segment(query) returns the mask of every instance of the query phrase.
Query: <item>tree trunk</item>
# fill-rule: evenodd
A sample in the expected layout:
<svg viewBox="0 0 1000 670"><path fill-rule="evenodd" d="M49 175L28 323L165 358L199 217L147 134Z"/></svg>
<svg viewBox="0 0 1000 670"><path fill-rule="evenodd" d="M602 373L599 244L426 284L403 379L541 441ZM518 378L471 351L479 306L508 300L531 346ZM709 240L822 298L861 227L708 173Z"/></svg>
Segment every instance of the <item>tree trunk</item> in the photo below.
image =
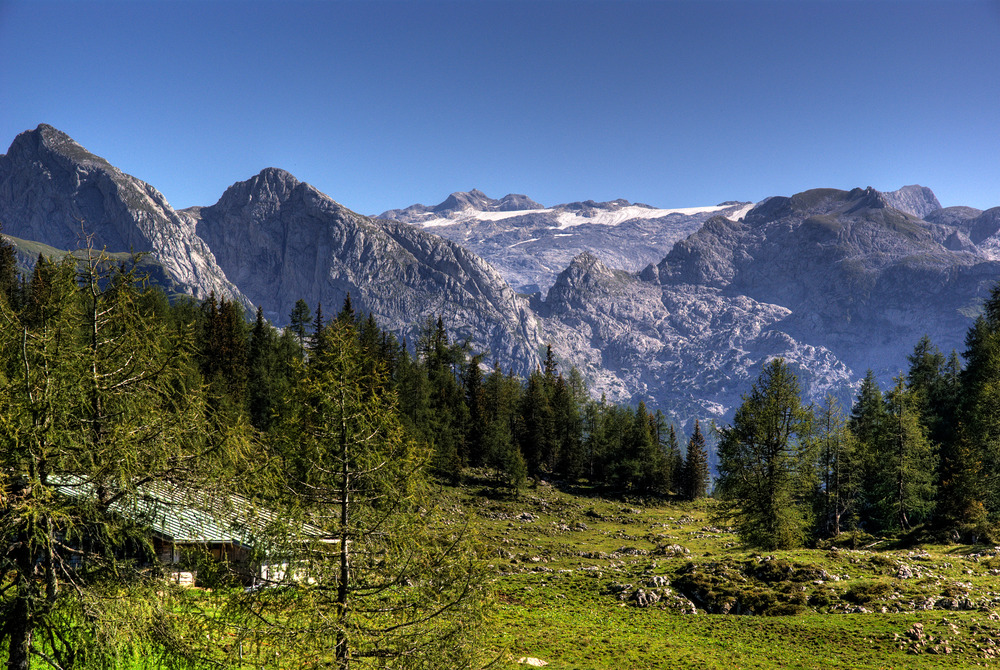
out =
<svg viewBox="0 0 1000 670"><path fill-rule="evenodd" d="M350 469L348 456L349 446L347 420L345 415L347 403L344 397L344 390L341 388L341 418L340 453L341 465L340 518L340 560L337 601L338 615L338 627L335 653L337 661L337 667L341 670L347 670L350 666L350 655L346 628L348 601L348 587L350 575L349 517L350 489Z"/></svg>
<svg viewBox="0 0 1000 670"><path fill-rule="evenodd" d="M28 615L28 603L26 598L18 597L13 606L11 619L7 624L7 629L9 636L9 656L7 666L7 670L29 670L30 662L30 653L32 637L34 627Z"/></svg>

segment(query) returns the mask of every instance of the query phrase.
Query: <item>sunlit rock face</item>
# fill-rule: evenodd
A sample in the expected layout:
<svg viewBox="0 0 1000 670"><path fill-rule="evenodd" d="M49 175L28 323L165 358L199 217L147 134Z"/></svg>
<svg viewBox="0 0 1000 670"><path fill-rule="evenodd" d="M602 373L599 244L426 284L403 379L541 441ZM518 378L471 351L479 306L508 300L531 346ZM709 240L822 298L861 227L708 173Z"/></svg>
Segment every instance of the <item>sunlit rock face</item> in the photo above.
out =
<svg viewBox="0 0 1000 670"><path fill-rule="evenodd" d="M562 372L577 366L596 396L663 409L684 426L695 418L727 420L768 360L781 355L798 374L808 401L833 392L849 403L857 382L870 367L885 384L907 367L906 356L925 333L946 353L962 349L965 333L1000 274L1000 208L941 207L930 189L911 185L896 191L817 189L751 204L733 201L706 207L664 210L622 200L545 206L516 193L495 200L478 191L457 192L435 207L416 205L375 218L359 215L281 169L269 168L229 188L214 205L174 211L154 187L124 173L53 128L44 125L19 135L0 161L0 221L26 258L43 243L55 253L89 244L99 250L148 253L156 280L175 293L233 298L250 310L260 306L275 324L284 326L297 299L333 317L349 294L355 307L413 345L425 324L441 317L451 334L505 369L522 374L535 370L546 344L551 344Z"/></svg>
<svg viewBox="0 0 1000 670"><path fill-rule="evenodd" d="M65 134L47 125L40 125L37 129L19 134L5 155L0 156L0 221L6 234L23 239L41 242L63 250L72 250L90 245L99 251L147 253L163 270L164 278L171 290L203 298L214 291L217 296L236 300L249 309L250 304L219 267L210 249L197 234L193 223L173 210L162 195L150 185L117 169L105 160L89 152Z"/></svg>
<svg viewBox="0 0 1000 670"><path fill-rule="evenodd" d="M276 323L285 323L296 301L303 298L314 308L321 303L329 316L337 312L349 293L355 309L372 313L381 325L415 341L422 323L440 316L457 339L470 338L477 348L525 373L537 365L538 336L536 322L526 298L518 296L488 263L456 244L399 222L375 219L356 214L283 170L268 168L249 180L233 184L214 206L186 210L182 213L195 223L198 232L216 252L220 265L255 303Z"/></svg>

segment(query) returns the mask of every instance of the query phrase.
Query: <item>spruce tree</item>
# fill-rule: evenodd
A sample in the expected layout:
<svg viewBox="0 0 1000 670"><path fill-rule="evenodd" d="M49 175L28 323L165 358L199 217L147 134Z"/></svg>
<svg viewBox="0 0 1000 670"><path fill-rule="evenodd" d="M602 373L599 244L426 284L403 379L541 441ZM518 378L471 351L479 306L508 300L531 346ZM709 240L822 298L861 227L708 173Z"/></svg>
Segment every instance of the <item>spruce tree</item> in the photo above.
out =
<svg viewBox="0 0 1000 670"><path fill-rule="evenodd" d="M313 333L310 339L309 351L311 356L321 356L327 345L326 338L327 340L326 325L323 317L321 301L317 306L316 312L313 321ZM354 326L353 321L350 325Z"/></svg>
<svg viewBox="0 0 1000 670"><path fill-rule="evenodd" d="M885 478L893 483L892 513L894 526L900 530L908 530L916 523L921 523L928 518L934 506L935 480L937 461L933 447L927 437L925 428L920 421L919 405L920 399L906 387L902 377L897 377L894 387L886 396L887 413L889 417L887 459L884 464L889 472Z"/></svg>
<svg viewBox="0 0 1000 670"><path fill-rule="evenodd" d="M671 475L669 490L677 495L686 496L687 488L687 479L684 466L684 457L681 451L675 428L671 422L668 427L668 432L666 440L665 447Z"/></svg>
<svg viewBox="0 0 1000 670"><path fill-rule="evenodd" d="M306 347L308 327L313 321L313 316L308 304L305 300L300 298L295 304L289 316L289 329L296 335L301 349L304 353Z"/></svg>
<svg viewBox="0 0 1000 670"><path fill-rule="evenodd" d="M748 545L768 549L791 548L803 543L808 522L808 502L801 499L800 477L809 474L802 471L801 449L808 430L809 413L801 404L798 380L783 359L777 358L768 364L736 412L732 425L722 428L719 446L719 476L717 490L721 496L720 517L733 518L737 533Z"/></svg>
<svg viewBox="0 0 1000 670"><path fill-rule="evenodd" d="M972 535L984 529L987 516L995 520L1000 514L1000 382L1000 283L993 289L983 308L983 312L966 334L965 367L960 374L961 392L958 411L957 438L954 443L946 443L943 455L941 485L942 507L947 525Z"/></svg>
<svg viewBox="0 0 1000 670"><path fill-rule="evenodd" d="M467 365L463 380L465 399L469 414L466 437L469 454L469 465L475 467L481 467L486 462L486 449L484 445L484 437L487 423L482 371L480 370L481 359L478 355L472 357Z"/></svg>
<svg viewBox="0 0 1000 670"><path fill-rule="evenodd" d="M530 475L538 476L552 464L548 460L557 450L555 446L554 416L546 386L546 380L544 374L536 370L529 377L526 383L519 411L521 421L519 425L518 444L527 464Z"/></svg>
<svg viewBox="0 0 1000 670"><path fill-rule="evenodd" d="M883 395L872 370L868 370L862 382L849 419L849 427L856 440L856 456L860 474L857 514L859 525L870 531L880 532L886 530L893 517L892 504L894 493L893 480L884 466L891 458L888 433L889 420Z"/></svg>
<svg viewBox="0 0 1000 670"><path fill-rule="evenodd" d="M706 444L700 428L700 422L696 420L694 430L687 446L687 453L684 467L685 497L689 500L695 500L704 496L707 490L709 475Z"/></svg>
<svg viewBox="0 0 1000 670"><path fill-rule="evenodd" d="M468 409L460 380L461 374L465 367L468 345L450 342L442 317L436 320L430 319L425 323L418 346L426 373L429 388L430 416L431 425L428 432L434 446L434 463L439 474L455 479L459 477L468 459L468 446L466 442L466 427L468 420Z"/></svg>
<svg viewBox="0 0 1000 670"><path fill-rule="evenodd" d="M557 458L555 463L557 474L574 480L582 475L584 470L583 437L583 424L576 395L569 383L560 374L556 380L551 403L553 414L554 436Z"/></svg>
<svg viewBox="0 0 1000 670"><path fill-rule="evenodd" d="M16 249L0 234L0 299L7 301L8 305L15 307L19 304L19 288ZM2 233L2 224L0 224L0 233Z"/></svg>
<svg viewBox="0 0 1000 670"><path fill-rule="evenodd" d="M516 376L503 374L497 362L493 370L483 383L484 412L486 423L483 436L483 446L486 463L497 472L504 484L510 489L516 492L525 482L527 475L527 465L515 439L518 429L518 409L521 403L522 386Z"/></svg>

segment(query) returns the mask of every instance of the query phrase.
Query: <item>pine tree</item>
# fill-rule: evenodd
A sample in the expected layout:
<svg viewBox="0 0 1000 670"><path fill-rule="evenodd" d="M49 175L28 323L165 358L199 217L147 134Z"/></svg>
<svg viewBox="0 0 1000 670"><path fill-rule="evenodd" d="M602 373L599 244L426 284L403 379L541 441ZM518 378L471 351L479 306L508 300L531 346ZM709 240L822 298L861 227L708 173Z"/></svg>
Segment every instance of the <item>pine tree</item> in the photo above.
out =
<svg viewBox="0 0 1000 670"><path fill-rule="evenodd" d="M768 364L735 414L733 424L722 429L719 447L719 477L716 488L723 500L719 516L733 519L739 536L747 544L767 549L789 548L800 545L804 539L808 511L804 501L798 498L801 459L799 453L802 439L808 428L809 414L801 405L798 380L780 357Z"/></svg>

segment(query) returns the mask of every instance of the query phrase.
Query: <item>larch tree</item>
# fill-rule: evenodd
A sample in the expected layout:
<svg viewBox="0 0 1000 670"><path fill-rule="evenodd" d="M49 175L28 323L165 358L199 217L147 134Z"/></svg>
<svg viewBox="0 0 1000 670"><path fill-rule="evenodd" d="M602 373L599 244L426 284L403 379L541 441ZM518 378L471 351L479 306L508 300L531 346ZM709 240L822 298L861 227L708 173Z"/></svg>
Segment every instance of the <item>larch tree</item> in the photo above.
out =
<svg viewBox="0 0 1000 670"><path fill-rule="evenodd" d="M21 670L45 664L54 667L157 667L194 658L184 639L182 610L170 602L172 592L144 566L158 564L136 507L143 486L169 480L207 489L206 478L220 479L219 470L232 467L225 427L209 426L201 389L187 386L193 346L189 334L171 332L151 314L149 294L132 271L120 267L105 255L89 248L81 261L39 262L32 273L30 300L19 312L0 302L0 461L0 571L5 577L0 594L0 644L8 653L7 668Z"/></svg>
<svg viewBox="0 0 1000 670"><path fill-rule="evenodd" d="M270 549L287 559L286 569L274 576L275 583L295 586L290 589L265 589L238 597L232 611L245 638L245 653L262 667L321 659L339 669L355 667L432 668L469 667L481 651L473 638L480 621L481 577L467 526L446 517L433 502L426 470L432 454L407 436L399 419L395 395L384 383L385 372L362 355L353 326L335 322L327 329L327 350L310 361L290 398L279 452L285 455L275 473L280 477L272 499L281 502L283 524L277 525ZM277 643L284 651L281 660L269 656L267 650Z"/></svg>
<svg viewBox="0 0 1000 670"><path fill-rule="evenodd" d="M828 394L816 411L814 435L818 449L818 467L821 486L819 493L818 531L828 537L839 535L848 523L853 525L855 518L855 508L858 491L860 471L857 460L855 438L848 428L841 406L834 396Z"/></svg>

